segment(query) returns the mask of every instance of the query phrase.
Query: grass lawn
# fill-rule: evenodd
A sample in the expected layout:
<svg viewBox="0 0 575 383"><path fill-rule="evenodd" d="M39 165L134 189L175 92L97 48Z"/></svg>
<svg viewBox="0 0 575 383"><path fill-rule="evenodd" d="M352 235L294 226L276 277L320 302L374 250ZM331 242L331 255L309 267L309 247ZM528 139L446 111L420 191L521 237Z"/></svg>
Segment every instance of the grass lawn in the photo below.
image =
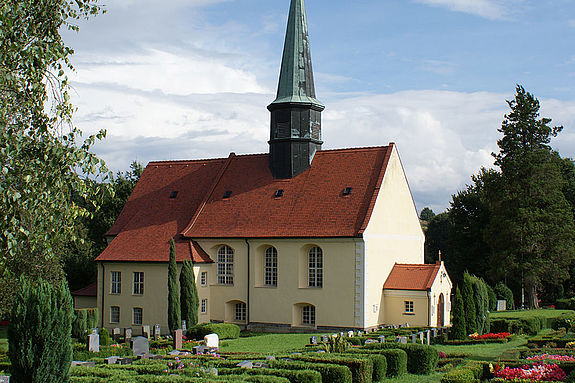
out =
<svg viewBox="0 0 575 383"><path fill-rule="evenodd" d="M379 382L382 383L440 383L443 373L435 373L428 375L417 375L409 374L398 377L386 379Z"/></svg>
<svg viewBox="0 0 575 383"><path fill-rule="evenodd" d="M0 353L7 353L8 351L8 346L7 331L7 327L0 327Z"/></svg>
<svg viewBox="0 0 575 383"><path fill-rule="evenodd" d="M220 352L250 352L268 354L291 352L301 351L309 342L310 338L313 334L267 334L251 337L247 337L231 340L224 340L220 342Z"/></svg>
<svg viewBox="0 0 575 383"><path fill-rule="evenodd" d="M522 336L516 336L513 340L506 343L477 344L471 345L434 345L437 349L446 353L460 353L469 354L471 359L494 360L500 357L505 352L514 348L523 346L527 344L527 339Z"/></svg>
<svg viewBox="0 0 575 383"><path fill-rule="evenodd" d="M541 309L536 310L512 310L508 311L494 312L490 313L490 318L493 319L501 318L520 319L525 319L537 316L540 317L550 318L554 318L559 317L564 314L571 314L575 313L574 311L570 310Z"/></svg>

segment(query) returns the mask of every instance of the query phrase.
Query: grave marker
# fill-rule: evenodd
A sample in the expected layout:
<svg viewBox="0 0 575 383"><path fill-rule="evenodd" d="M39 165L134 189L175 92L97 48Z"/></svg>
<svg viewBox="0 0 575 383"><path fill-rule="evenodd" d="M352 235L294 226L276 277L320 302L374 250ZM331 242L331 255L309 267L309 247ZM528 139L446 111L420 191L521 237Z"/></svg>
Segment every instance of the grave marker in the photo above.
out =
<svg viewBox="0 0 575 383"><path fill-rule="evenodd" d="M219 347L219 337L218 335L214 333L215 334L209 334L204 337L205 345L209 348L214 348L218 349Z"/></svg>
<svg viewBox="0 0 575 383"><path fill-rule="evenodd" d="M141 336L140 336L133 339L132 346L133 353L134 355L138 355L149 354L149 342L148 338Z"/></svg>
<svg viewBox="0 0 575 383"><path fill-rule="evenodd" d="M379 343L385 343L385 336L383 335L379 335L381 336L378 336Z"/></svg>
<svg viewBox="0 0 575 383"><path fill-rule="evenodd" d="M145 338L150 339L150 326L148 325L143 325L142 328L142 336L147 337Z"/></svg>
<svg viewBox="0 0 575 383"><path fill-rule="evenodd" d="M117 341L121 334L121 329L118 327L117 327L113 329L113 337L114 341Z"/></svg>
<svg viewBox="0 0 575 383"><path fill-rule="evenodd" d="M96 352L96 353L100 351L99 338L99 334L96 333L96 334L93 333L88 336L89 340L88 341L88 351L92 352Z"/></svg>
<svg viewBox="0 0 575 383"><path fill-rule="evenodd" d="M318 338L315 336L311 336L310 339L310 344L315 345L319 344L318 343Z"/></svg>
<svg viewBox="0 0 575 383"><path fill-rule="evenodd" d="M182 349L183 345L183 341L182 338L183 334L182 329L177 329L174 333L174 349Z"/></svg>
<svg viewBox="0 0 575 383"><path fill-rule="evenodd" d="M497 300L497 311L506 311L506 300Z"/></svg>
<svg viewBox="0 0 575 383"><path fill-rule="evenodd" d="M154 339L157 340L160 338L161 329L160 324L155 324L154 327Z"/></svg>
<svg viewBox="0 0 575 383"><path fill-rule="evenodd" d="M130 328L125 328L124 331L124 341L127 343L131 341L132 335L132 329Z"/></svg>

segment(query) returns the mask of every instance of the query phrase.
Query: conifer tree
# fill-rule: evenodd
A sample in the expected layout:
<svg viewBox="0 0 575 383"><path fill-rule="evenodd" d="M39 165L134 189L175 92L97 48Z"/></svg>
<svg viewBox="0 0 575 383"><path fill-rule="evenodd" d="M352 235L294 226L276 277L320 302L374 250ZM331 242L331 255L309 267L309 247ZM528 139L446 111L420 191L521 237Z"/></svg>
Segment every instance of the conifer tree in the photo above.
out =
<svg viewBox="0 0 575 383"><path fill-rule="evenodd" d="M467 335L466 326L466 321L464 311L464 307L463 298L459 287L457 287L455 296L453 304L453 311L452 328L450 334L451 339L461 340L465 339Z"/></svg>
<svg viewBox="0 0 575 383"><path fill-rule="evenodd" d="M72 356L71 329L73 317L72 298L65 282L60 282L53 285L43 280L32 281L26 278L21 278L11 312L8 334L9 349L8 354L12 368L12 380L16 382L31 382L54 383L68 382Z"/></svg>
<svg viewBox="0 0 575 383"><path fill-rule="evenodd" d="M464 310L466 329L470 334L477 332L476 317L476 311L471 275L467 271L464 274L463 282L462 295L464 306Z"/></svg>
<svg viewBox="0 0 575 383"><path fill-rule="evenodd" d="M192 327L198 323L198 315L199 299L195 280L195 276L193 266L193 262L189 260L184 260L182 270L180 274L181 307L181 319L186 321L188 328Z"/></svg>
<svg viewBox="0 0 575 383"><path fill-rule="evenodd" d="M178 281L176 257L175 244L173 238L170 243L170 252L168 268L168 325L170 333L172 333L180 327L181 323L180 296L178 286Z"/></svg>

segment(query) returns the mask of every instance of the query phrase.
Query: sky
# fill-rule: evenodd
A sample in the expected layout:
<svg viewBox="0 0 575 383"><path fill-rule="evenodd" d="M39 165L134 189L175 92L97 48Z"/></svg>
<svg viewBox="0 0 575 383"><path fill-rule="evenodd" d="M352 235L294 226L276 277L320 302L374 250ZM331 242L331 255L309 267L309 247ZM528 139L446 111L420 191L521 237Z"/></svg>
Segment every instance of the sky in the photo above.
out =
<svg viewBox="0 0 575 383"><path fill-rule="evenodd" d="M325 149L396 144L419 212L426 206L438 213L449 207L451 196L466 186L482 166L492 167L502 120L509 109L506 101L514 97L516 84L521 84L541 101L541 114L565 128L551 144L564 157L575 157L575 2L566 0L306 0L306 4L317 98L326 105L321 126ZM72 60L76 70L70 76L74 104L78 107L73 121L87 136L105 128L108 136L93 148L114 172L128 170L131 161L219 158L230 154L268 153L269 113L266 107L275 97L290 0L100 0L107 12L80 24L80 33L65 32L65 41L76 50Z"/></svg>

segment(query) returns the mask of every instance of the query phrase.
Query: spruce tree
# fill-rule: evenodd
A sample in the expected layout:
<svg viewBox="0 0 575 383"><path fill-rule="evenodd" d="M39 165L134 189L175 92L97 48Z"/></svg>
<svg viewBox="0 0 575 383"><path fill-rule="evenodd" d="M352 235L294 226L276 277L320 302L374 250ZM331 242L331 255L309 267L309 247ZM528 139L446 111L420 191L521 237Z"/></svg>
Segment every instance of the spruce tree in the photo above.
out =
<svg viewBox="0 0 575 383"><path fill-rule="evenodd" d="M188 328L190 328L198 323L198 317L199 299L195 280L195 276L193 266L193 262L189 260L184 260L182 269L180 275L181 308L181 319L186 321Z"/></svg>
<svg viewBox="0 0 575 383"><path fill-rule="evenodd" d="M8 354L11 364L12 380L16 382L31 382L54 383L68 382L72 356L71 329L73 317L72 298L65 282L58 282L53 285L43 280L32 281L21 277L11 312L8 334L9 349Z"/></svg>
<svg viewBox="0 0 575 383"><path fill-rule="evenodd" d="M176 257L175 244L173 238L170 243L170 251L168 269L168 325L170 333L172 333L180 327L181 323L180 298L178 286L178 281Z"/></svg>
<svg viewBox="0 0 575 383"><path fill-rule="evenodd" d="M453 304L453 311L452 328L450 334L451 339L461 340L465 339L467 335L466 326L466 321L465 317L464 308L463 298L459 287L457 287L455 296Z"/></svg>
<svg viewBox="0 0 575 383"><path fill-rule="evenodd" d="M466 329L470 334L477 332L476 315L476 310L474 296L473 291L472 280L470 274L466 271L464 274L463 282L462 295L464 306L465 319Z"/></svg>

